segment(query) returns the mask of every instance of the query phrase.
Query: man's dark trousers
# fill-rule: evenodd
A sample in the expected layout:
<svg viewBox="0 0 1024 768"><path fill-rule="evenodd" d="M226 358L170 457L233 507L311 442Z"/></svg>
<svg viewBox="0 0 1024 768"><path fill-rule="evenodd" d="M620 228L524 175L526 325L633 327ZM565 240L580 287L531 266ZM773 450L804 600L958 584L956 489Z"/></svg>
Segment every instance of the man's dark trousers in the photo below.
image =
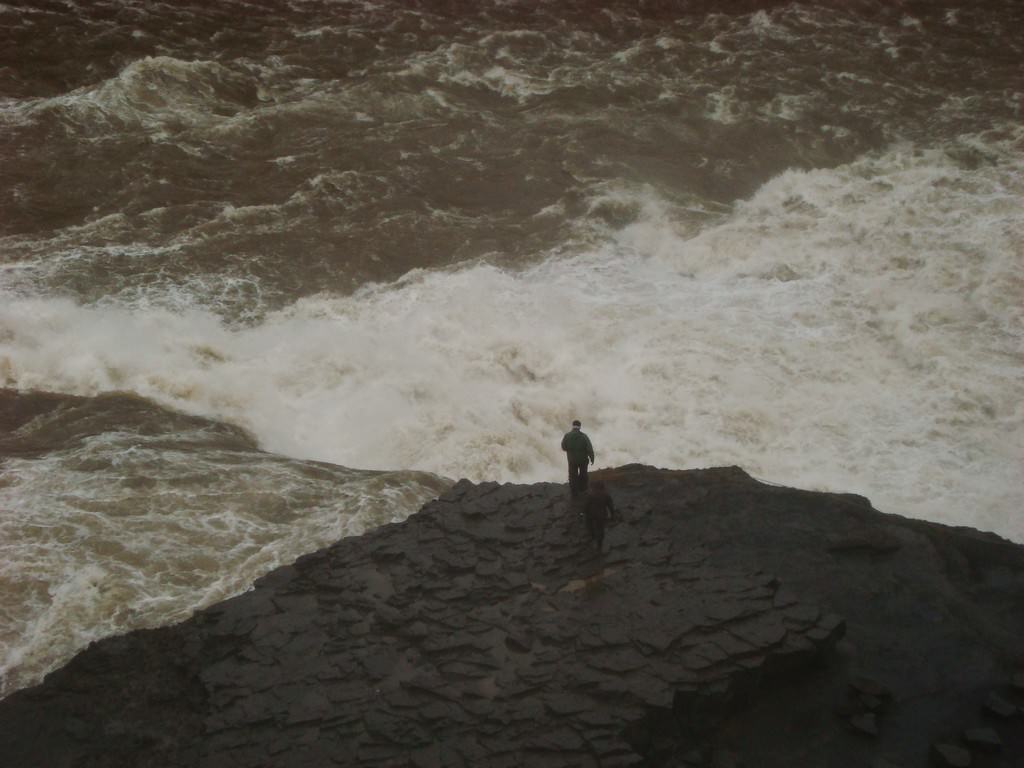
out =
<svg viewBox="0 0 1024 768"><path fill-rule="evenodd" d="M588 485L588 467L589 461L585 459L584 461L578 463L571 460L568 461L569 482L571 495L574 497L586 492Z"/></svg>

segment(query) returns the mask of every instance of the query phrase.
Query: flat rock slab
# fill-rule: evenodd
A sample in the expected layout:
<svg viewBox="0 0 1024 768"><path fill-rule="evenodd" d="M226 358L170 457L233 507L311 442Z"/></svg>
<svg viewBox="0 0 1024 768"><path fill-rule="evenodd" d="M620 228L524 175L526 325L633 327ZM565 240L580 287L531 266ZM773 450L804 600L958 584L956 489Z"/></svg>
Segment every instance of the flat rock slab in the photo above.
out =
<svg viewBox="0 0 1024 768"><path fill-rule="evenodd" d="M879 729L876 715L871 712L855 715L850 718L850 723L855 730L867 736L875 737L879 735Z"/></svg>
<svg viewBox="0 0 1024 768"><path fill-rule="evenodd" d="M973 728L965 731L963 735L963 739L970 747L986 752L999 752L1002 748L1002 742L995 730L988 728Z"/></svg>
<svg viewBox="0 0 1024 768"><path fill-rule="evenodd" d="M986 712L997 717L1004 718L1011 718L1018 714L1018 708L997 693L991 693L985 701L984 707Z"/></svg>
<svg viewBox="0 0 1024 768"><path fill-rule="evenodd" d="M459 484L409 519L333 545L268 574L249 592L205 610L178 626L139 632L96 643L41 684L0 701L0 750L10 766L381 766L619 766L678 762L685 755L734 755L752 765L788 764L793 760L766 737L760 746L743 733L750 705L795 680L822 680L804 700L819 711L831 711L834 690L887 701L901 694L873 676L847 674L834 651L848 626L842 608L858 608L867 584L878 577L878 558L907 557L923 540L856 498L763 486L738 469L674 472L628 467L602 473L623 517L608 533L605 553L596 552L562 485ZM820 739L815 764L834 753L862 766L868 741L832 723ZM865 576L845 586L825 579L828 570L803 563L807 556ZM878 738L877 716L864 713L854 726ZM885 623L913 625L920 617L885 615ZM886 546L836 547L836 541L887 542ZM929 746L922 741L912 762L921 762ZM881 601L869 609L886 613L894 603Z"/></svg>
<svg viewBox="0 0 1024 768"><path fill-rule="evenodd" d="M1021 693L1024 693L1024 672L1016 672L1013 676L1011 682L1012 685L1015 690Z"/></svg>
<svg viewBox="0 0 1024 768"><path fill-rule="evenodd" d="M951 744L940 743L933 746L932 755L932 763L941 768L969 768L972 763L971 753L967 749Z"/></svg>

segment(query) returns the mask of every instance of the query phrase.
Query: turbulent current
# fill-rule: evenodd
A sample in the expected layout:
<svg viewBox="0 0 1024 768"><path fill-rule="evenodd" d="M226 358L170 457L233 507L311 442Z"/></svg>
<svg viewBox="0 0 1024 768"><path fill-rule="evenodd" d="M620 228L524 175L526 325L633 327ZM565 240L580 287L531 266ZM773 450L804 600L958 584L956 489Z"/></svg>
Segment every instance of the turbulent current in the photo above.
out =
<svg viewBox="0 0 1024 768"><path fill-rule="evenodd" d="M245 589L263 572L346 535L407 516L459 477L512 481L563 480L559 439L573 417L582 419L602 466L638 462L677 468L737 464L766 481L864 494L881 510L1024 537L1024 10L1020 1L699 2L232 0L185 2L39 0L0 6L0 695L32 683L98 636L180 620L197 608Z"/></svg>

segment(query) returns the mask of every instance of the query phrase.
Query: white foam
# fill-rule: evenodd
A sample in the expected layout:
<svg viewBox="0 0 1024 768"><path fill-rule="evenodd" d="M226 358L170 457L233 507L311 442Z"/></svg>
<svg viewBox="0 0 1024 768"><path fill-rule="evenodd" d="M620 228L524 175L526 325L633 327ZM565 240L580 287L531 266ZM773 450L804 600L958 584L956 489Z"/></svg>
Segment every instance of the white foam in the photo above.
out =
<svg viewBox="0 0 1024 768"><path fill-rule="evenodd" d="M257 577L301 554L378 525L406 517L448 484L424 475L358 472L338 467L315 466L249 451L221 449L209 444L217 438L198 428L195 432L153 436L131 432L107 432L86 438L82 443L32 459L6 459L0 485L0 584L5 585L5 599L0 619L0 696L33 682L93 640L132 629L165 624L184 619L194 610L246 589Z"/></svg>
<svg viewBox="0 0 1024 768"><path fill-rule="evenodd" d="M793 35L786 30L784 26L775 22L769 12L764 10L758 10L749 17L748 25L749 31L761 38L771 38L785 40L793 39Z"/></svg>
<svg viewBox="0 0 1024 768"><path fill-rule="evenodd" d="M127 123L144 127L160 135L168 129L177 130L185 126L201 124L206 125L229 119L217 114L216 109L235 111L238 105L224 99L217 84L221 82L238 83L239 76L219 63L211 61L186 61L167 56L155 56L133 61L114 77L95 85L86 86L60 96L26 101L22 109L29 115L48 110L57 110L69 114L77 121L96 128Z"/></svg>
<svg viewBox="0 0 1024 768"><path fill-rule="evenodd" d="M513 273L483 263L454 271L412 272L393 285L368 287L352 297L308 297L253 328L229 330L210 314L86 308L55 299L13 299L0 310L0 377L10 385L88 394L111 389L128 389L171 406L240 423L272 451L359 467L424 469L447 476L507 480L560 479L562 459L557 441L570 418L581 417L594 436L601 465L638 461L678 467L736 463L771 481L864 493L886 511L975 525L1023 540L1019 472L1022 449L1021 270L1018 249L1022 225L1020 128L976 138L992 161L972 170L961 168L940 149L900 147L837 169L784 173L718 224L694 236L675 225L666 203L649 193L633 193L642 216L603 247Z"/></svg>
<svg viewBox="0 0 1024 768"><path fill-rule="evenodd" d="M706 97L706 107L704 116L710 120L723 124L733 124L739 121L743 113L743 106L736 96L736 88L732 85L728 85L710 93Z"/></svg>
<svg viewBox="0 0 1024 768"><path fill-rule="evenodd" d="M760 107L759 113L770 118L774 118L789 121L796 121L803 117L807 106L813 101L810 97L803 95L787 94L781 93L775 95L772 100Z"/></svg>
<svg viewBox="0 0 1024 768"><path fill-rule="evenodd" d="M15 100L0 105L0 120L18 125L32 124L55 114L78 134L106 136L141 130L154 142L172 142L183 151L200 158L209 150L209 143L232 142L251 129L266 113L327 110L348 113L365 101L365 89L357 85L351 93L320 80L301 76L304 71L275 55L259 60L237 59L228 64L210 60L185 60L160 54L132 61L113 77L52 97ZM418 102L417 98L407 99L396 97L397 108L410 110L405 101Z"/></svg>

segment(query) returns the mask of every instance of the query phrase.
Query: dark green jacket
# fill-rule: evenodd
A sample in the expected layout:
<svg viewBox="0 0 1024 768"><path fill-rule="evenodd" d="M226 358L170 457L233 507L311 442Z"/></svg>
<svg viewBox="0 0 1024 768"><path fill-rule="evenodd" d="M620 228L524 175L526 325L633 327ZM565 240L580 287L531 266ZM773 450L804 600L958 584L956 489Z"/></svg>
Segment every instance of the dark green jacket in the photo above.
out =
<svg viewBox="0 0 1024 768"><path fill-rule="evenodd" d="M590 439L585 433L577 429L574 429L564 435L561 444L562 450L566 452L568 460L575 463L585 463L589 457L590 462L594 462L594 451Z"/></svg>

